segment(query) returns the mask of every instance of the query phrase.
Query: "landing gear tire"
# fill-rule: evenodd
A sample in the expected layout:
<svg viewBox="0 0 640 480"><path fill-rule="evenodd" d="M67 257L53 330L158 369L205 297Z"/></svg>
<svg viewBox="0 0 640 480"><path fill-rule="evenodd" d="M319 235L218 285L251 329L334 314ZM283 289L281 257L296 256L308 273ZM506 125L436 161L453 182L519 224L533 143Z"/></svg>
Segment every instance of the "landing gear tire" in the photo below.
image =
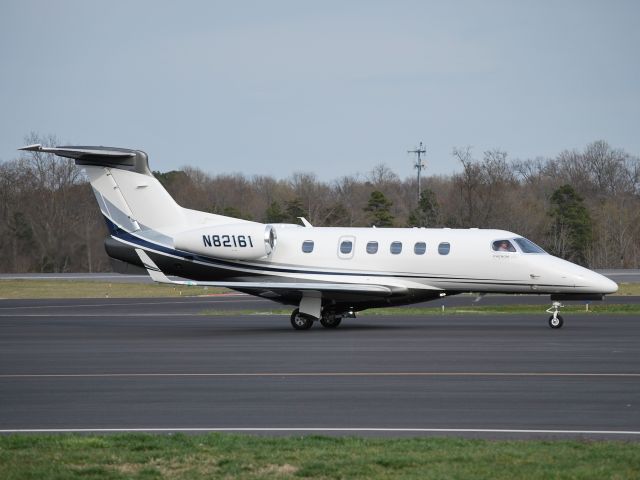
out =
<svg viewBox="0 0 640 480"><path fill-rule="evenodd" d="M563 319L561 315L551 315L549 318L549 324L550 328L554 329L558 329L562 327L563 325Z"/></svg>
<svg viewBox="0 0 640 480"><path fill-rule="evenodd" d="M341 317L332 316L329 316L321 318L320 322L323 327L328 328L336 328L340 325L341 321Z"/></svg>
<svg viewBox="0 0 640 480"><path fill-rule="evenodd" d="M295 309L291 315L291 324L295 330L306 330L312 327L313 323L313 318L309 316L299 312L299 309Z"/></svg>
<svg viewBox="0 0 640 480"><path fill-rule="evenodd" d="M545 311L552 314L549 318L548 325L553 329L557 329L562 328L564 322L562 317L559 313L559 309L563 306L561 302L557 301L553 301L552 306Z"/></svg>

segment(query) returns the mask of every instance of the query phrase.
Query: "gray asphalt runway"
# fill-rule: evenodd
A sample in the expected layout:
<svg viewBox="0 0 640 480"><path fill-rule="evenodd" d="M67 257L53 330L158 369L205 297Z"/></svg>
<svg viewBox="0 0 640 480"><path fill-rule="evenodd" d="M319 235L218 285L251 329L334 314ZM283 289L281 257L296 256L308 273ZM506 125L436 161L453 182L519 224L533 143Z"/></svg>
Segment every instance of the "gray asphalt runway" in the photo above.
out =
<svg viewBox="0 0 640 480"><path fill-rule="evenodd" d="M225 310L272 303L240 296L197 299L160 299L33 301L1 301L0 311L0 431L44 429L197 431L201 429L280 433L315 433L385 435L457 435L506 438L555 437L640 439L640 322L634 316L565 315L565 328L555 331L546 327L546 315L494 316L363 317L345 322L338 330L325 330L318 325L306 332L293 331L286 316L249 315L216 317L197 315L203 309L222 304Z"/></svg>

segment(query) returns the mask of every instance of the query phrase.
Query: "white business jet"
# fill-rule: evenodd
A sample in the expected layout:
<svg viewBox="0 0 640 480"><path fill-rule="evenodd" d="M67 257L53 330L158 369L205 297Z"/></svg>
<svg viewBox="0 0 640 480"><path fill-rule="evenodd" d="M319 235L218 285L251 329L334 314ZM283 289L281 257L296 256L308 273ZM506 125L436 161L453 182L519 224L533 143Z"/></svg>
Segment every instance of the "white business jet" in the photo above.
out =
<svg viewBox="0 0 640 480"><path fill-rule="evenodd" d="M291 316L291 325L298 330L309 329L317 319L326 328L336 328L343 318L355 317L355 312L370 308L411 304L465 292L515 294L550 294L553 304L548 310L550 328L562 328L561 300L602 300L603 296L617 291L617 284L600 274L548 254L532 242L512 232L488 229L360 228L314 227L303 218L303 226L291 224L265 224L187 209L178 205L149 170L147 156L143 151L109 147L65 146L49 148L37 144L24 147L20 150L51 153L72 159L85 169L109 229L105 247L109 257L146 268L153 280L162 283L226 287L296 307ZM172 281L166 275L177 276L188 280Z"/></svg>

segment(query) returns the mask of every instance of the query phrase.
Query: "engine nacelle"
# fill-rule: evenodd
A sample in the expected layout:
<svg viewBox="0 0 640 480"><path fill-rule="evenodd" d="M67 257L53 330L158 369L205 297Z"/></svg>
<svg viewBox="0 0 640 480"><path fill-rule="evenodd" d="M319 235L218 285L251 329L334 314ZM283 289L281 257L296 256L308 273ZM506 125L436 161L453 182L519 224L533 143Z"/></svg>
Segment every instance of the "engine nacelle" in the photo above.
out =
<svg viewBox="0 0 640 480"><path fill-rule="evenodd" d="M269 255L275 247L277 238L275 228L271 225L248 223L239 223L226 225L204 227L176 234L174 238L174 248L181 250L216 258L240 260L256 260Z"/></svg>

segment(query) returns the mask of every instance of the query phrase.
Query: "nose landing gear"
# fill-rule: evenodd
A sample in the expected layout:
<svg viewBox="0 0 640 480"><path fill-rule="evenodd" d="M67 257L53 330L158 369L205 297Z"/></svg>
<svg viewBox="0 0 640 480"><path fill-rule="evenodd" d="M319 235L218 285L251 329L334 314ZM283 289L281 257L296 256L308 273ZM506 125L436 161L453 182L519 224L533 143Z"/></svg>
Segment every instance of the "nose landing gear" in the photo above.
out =
<svg viewBox="0 0 640 480"><path fill-rule="evenodd" d="M561 302L557 301L553 301L552 306L545 311L552 314L549 318L548 322L551 329L558 329L562 327L564 322L562 317L559 313L559 309L564 306Z"/></svg>

